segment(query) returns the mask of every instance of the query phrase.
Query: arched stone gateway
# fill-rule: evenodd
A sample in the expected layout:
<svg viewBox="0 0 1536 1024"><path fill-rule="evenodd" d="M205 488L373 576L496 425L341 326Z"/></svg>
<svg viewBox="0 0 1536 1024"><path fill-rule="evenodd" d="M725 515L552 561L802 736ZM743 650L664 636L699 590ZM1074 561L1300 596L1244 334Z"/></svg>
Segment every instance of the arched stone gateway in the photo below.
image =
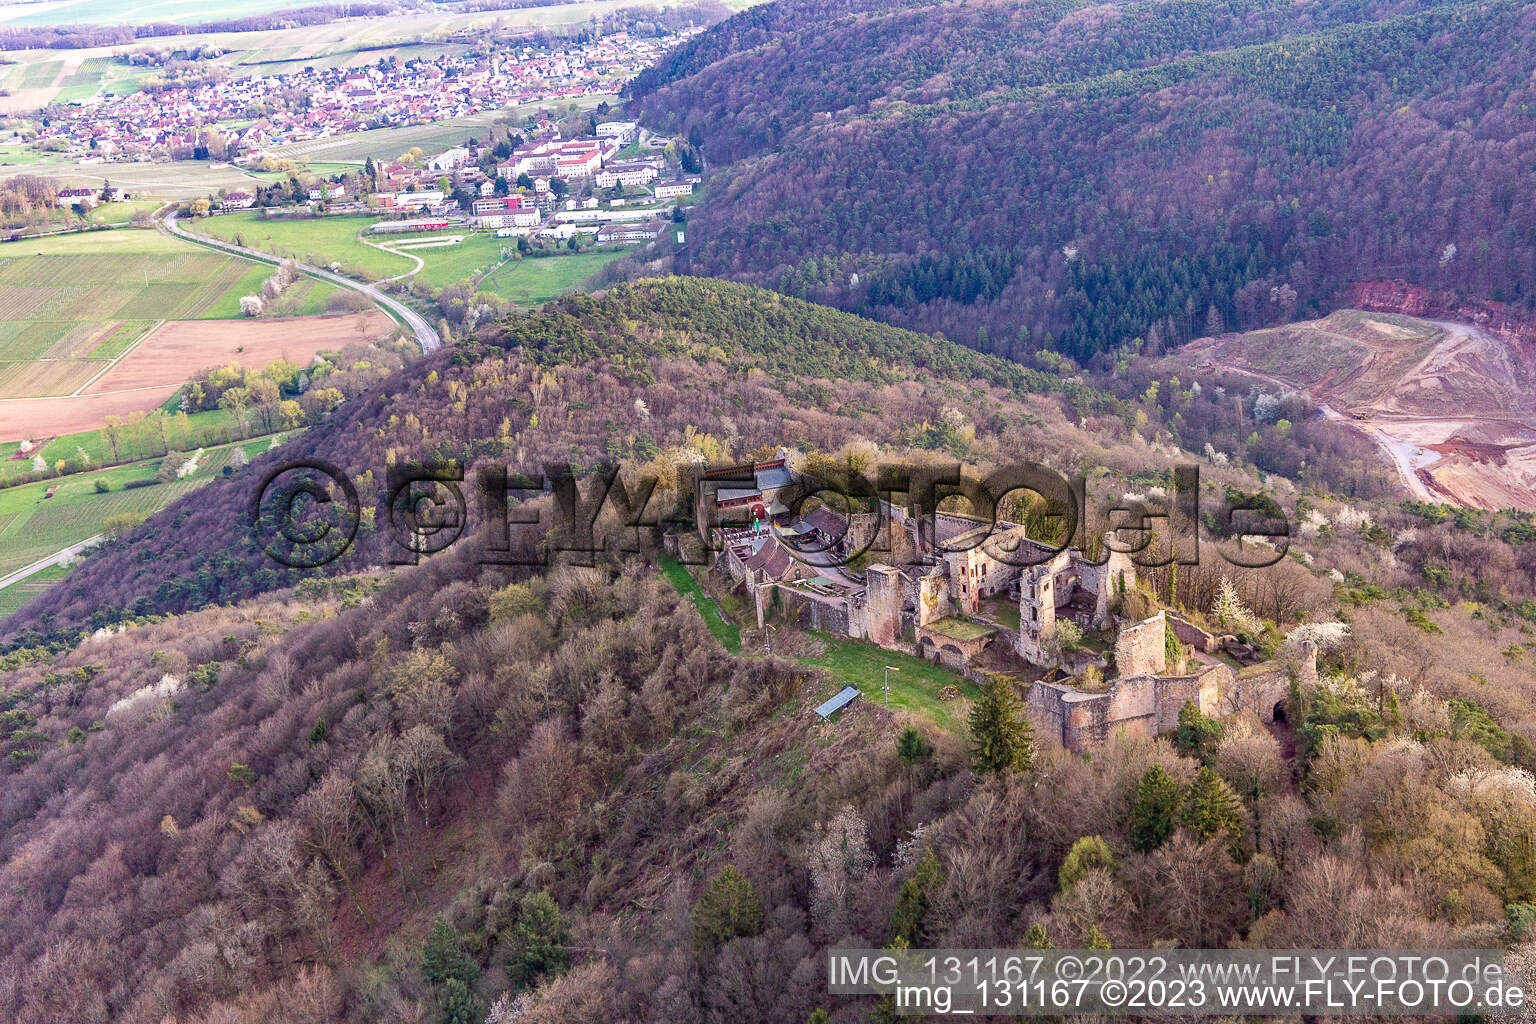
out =
<svg viewBox="0 0 1536 1024"><path fill-rule="evenodd" d="M918 626L916 629L920 652L926 657L959 671L965 671L972 659L981 653L995 638L997 629L989 624L949 617Z"/></svg>

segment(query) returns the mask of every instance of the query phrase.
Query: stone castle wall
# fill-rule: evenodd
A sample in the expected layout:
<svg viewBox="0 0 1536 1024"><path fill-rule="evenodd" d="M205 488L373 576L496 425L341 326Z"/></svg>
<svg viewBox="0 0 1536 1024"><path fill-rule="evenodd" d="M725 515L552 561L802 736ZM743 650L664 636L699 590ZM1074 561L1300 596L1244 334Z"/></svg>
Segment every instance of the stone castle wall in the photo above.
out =
<svg viewBox="0 0 1536 1024"><path fill-rule="evenodd" d="M866 576L867 631L870 642L889 647L896 643L900 632L904 591L900 571L887 564L877 564L867 567Z"/></svg>
<svg viewBox="0 0 1536 1024"><path fill-rule="evenodd" d="M1122 678L1146 675L1157 675L1166 671L1166 614L1160 611L1150 618L1122 628L1116 640L1115 648L1116 672Z"/></svg>
<svg viewBox="0 0 1536 1024"><path fill-rule="evenodd" d="M1289 699L1293 678L1304 686L1316 685L1316 647L1307 643L1293 655L1234 673L1226 664L1209 660L1200 663L1196 673L1173 676L1144 675L1117 678L1104 693L1084 693L1059 684L1039 682L1030 687L1026 700L1027 711L1039 734L1054 736L1065 748L1082 754L1100 748L1121 734L1151 737L1170 734L1177 730L1179 711L1192 699L1204 714L1222 718L1246 711L1269 723Z"/></svg>
<svg viewBox="0 0 1536 1024"><path fill-rule="evenodd" d="M850 616L846 602L821 598L790 587L779 586L770 589L776 592L775 598L786 617L798 628L821 630L847 636L850 632Z"/></svg>
<svg viewBox="0 0 1536 1024"><path fill-rule="evenodd" d="M1176 731L1179 710L1192 699L1203 711L1216 712L1223 688L1232 675L1224 665L1207 665L1197 674L1173 676L1146 675L1116 679L1104 693L1083 693L1058 684L1036 683L1031 689L1025 704L1037 728L1055 736L1065 748L1080 753L1102 748L1121 734L1151 738Z"/></svg>
<svg viewBox="0 0 1536 1024"><path fill-rule="evenodd" d="M1197 651L1212 653L1217 649L1218 644L1214 636L1177 615L1168 615L1168 624L1180 642Z"/></svg>
<svg viewBox="0 0 1536 1024"><path fill-rule="evenodd" d="M1286 711L1291 697L1293 682L1305 690L1317 686L1316 646L1307 641L1298 650L1275 660L1248 667L1238 672L1228 698L1223 703L1223 713L1251 712L1266 722L1274 721L1276 708Z"/></svg>

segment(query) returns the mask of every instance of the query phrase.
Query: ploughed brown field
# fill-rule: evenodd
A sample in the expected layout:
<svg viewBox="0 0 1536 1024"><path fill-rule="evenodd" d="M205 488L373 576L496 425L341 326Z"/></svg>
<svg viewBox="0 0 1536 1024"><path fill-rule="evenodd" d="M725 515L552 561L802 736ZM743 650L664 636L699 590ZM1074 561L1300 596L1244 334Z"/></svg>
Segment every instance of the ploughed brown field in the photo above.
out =
<svg viewBox="0 0 1536 1024"><path fill-rule="evenodd" d="M305 364L318 352L386 335L396 326L386 315L375 310L364 313L245 321L198 320L165 322L77 396L0 400L0 441L42 438L99 428L106 416L151 410L169 399L184 382L201 369L232 363L248 367L261 367L281 359Z"/></svg>

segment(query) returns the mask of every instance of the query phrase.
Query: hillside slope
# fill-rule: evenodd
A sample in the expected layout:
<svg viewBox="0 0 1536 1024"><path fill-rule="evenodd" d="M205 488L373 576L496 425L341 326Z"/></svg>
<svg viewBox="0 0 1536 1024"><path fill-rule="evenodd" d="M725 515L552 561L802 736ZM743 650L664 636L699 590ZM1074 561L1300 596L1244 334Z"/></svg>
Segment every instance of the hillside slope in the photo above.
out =
<svg viewBox="0 0 1536 1024"><path fill-rule="evenodd" d="M1191 386L1138 360L1113 382L1132 396L1116 402L1055 370L1042 372L736 283L665 278L636 283L485 328L474 343L415 362L340 408L336 417L172 508L96 556L16 623L0 662L0 1019L28 1024L456 1024L515 1019L521 1024L803 1024L819 1006L845 1024L881 1013L873 1000L827 996L824 953L833 946L1021 947L1044 938L1058 945L1348 947L1495 946L1507 941L1505 905L1536 902L1536 802L1524 771L1536 766L1536 666L1523 645L1536 615L1536 530L1530 521L1336 499L1269 476L1251 461L1272 448L1310 475L1340 453L1320 448L1307 423L1265 425L1244 448L1224 412L1243 392ZM318 573L281 572L257 552L241 513L259 474L283 459L319 457L343 467L381 525L386 466L434 456L516 465L621 458L663 476L697 460L748 458L786 443L804 460L964 459L984 468L1025 458L1092 475L1093 501L1165 490L1171 462L1194 460L1153 424L1164 404L1181 437L1215 440L1200 462L1205 498L1264 492L1296 521L1296 555L1263 572L1233 573L1217 561L1138 574L1136 599L1215 616L1214 596L1230 584L1258 642L1274 653L1302 620L1332 636L1319 689L1294 696L1294 731L1234 718L1201 735L1210 750L1130 739L1080 759L1041 737L1028 770L987 771L968 756L972 684L942 669L778 619L769 636L728 586L619 552L581 568L489 565L473 542L397 567L384 529L363 529L356 553ZM1149 773L1206 810L1160 821L1167 841L1148 843L1136 797ZM867 695L825 723L812 709L851 681ZM900 657L902 703L874 699L884 666ZM137 610L137 622L79 637L73 626ZM50 624L54 649L15 646Z"/></svg>
<svg viewBox="0 0 1536 1024"><path fill-rule="evenodd" d="M640 463L692 433L712 435L739 453L792 440L833 450L854 435L897 437L905 426L939 422L949 391L967 382L1016 394L1057 394L1085 413L1107 401L1084 385L982 355L950 343L730 282L669 277L623 285L598 298L575 296L481 331L477 342L422 359L341 408L331 421L307 431L301 446L280 448L233 476L222 479L97 552L68 580L0 626L5 640L101 625L121 617L192 610L211 602L228 603L298 582L305 575L264 555L246 510L263 473L287 460L316 456L346 470L378 528L364 526L349 556L325 568L328 574L388 563L406 554L389 540L388 466L416 459L469 468L481 459L537 475L545 463L570 462L579 470L623 457ZM1059 424L1059 399L1042 409Z"/></svg>
<svg viewBox="0 0 1536 1024"><path fill-rule="evenodd" d="M1536 150L1536 10L1527 4L1151 2L1117 4L926 2L818 17L807 0L780 0L717 25L634 86L633 111L700 144L713 177L689 228L689 268L761 284L1019 358L1046 344L1081 359L1143 337L1155 351L1228 327L1258 327L1333 307L1353 280L1391 277L1531 308L1536 200L1518 181Z"/></svg>
<svg viewBox="0 0 1536 1024"><path fill-rule="evenodd" d="M1322 320L1192 342L1180 354L1197 374L1217 369L1245 371L1263 380L1303 391L1331 409L1337 421L1371 436L1400 467L1408 488L1421 497L1488 509L1519 508L1536 512L1536 348L1468 325L1344 309Z"/></svg>
<svg viewBox="0 0 1536 1024"><path fill-rule="evenodd" d="M550 571L485 563L479 546L460 543L413 566L390 566L384 531L364 532L356 555L321 574L282 574L258 557L239 515L258 474L282 458L320 457L344 467L377 516L385 466L434 454L521 464L621 457L653 471L792 444L803 458L962 458L984 467L1027 457L1092 475L1095 500L1164 488L1180 451L1147 418L1166 401L1187 434L1219 442L1200 463L1210 493L1259 492L1261 476L1220 416L1240 391L1116 379L1140 397L1119 402L1055 376L739 284L671 278L637 283L484 329L477 343L414 363L343 407L337 417L168 511L85 565L13 630L90 621L92 598L158 614L121 628L0 656L0 1018L25 1024L449 1024L514 1019L523 1024L803 1024L819 1006L843 1024L880 1014L873 1000L827 996L824 953L833 946L1021 947L1044 938L1060 946L1418 947L1504 944L1505 904L1536 902L1536 806L1524 770L1536 766L1536 673L1521 644L1536 614L1536 530L1524 522L1342 502L1271 477L1265 489L1295 517L1297 556L1233 583L1269 650L1303 618L1333 634L1323 687L1295 698L1293 730L1228 719L1201 749L1130 739L1080 759L1041 737L1028 770L986 772L969 757L969 683L909 659L900 686L922 700L886 709L873 695L892 653L800 628L785 615L765 637L740 597L702 577L621 554ZM1139 574L1136 598L1209 615L1226 569L1207 564ZM1149 773L1211 812L1166 819L1166 842L1147 842L1136 797ZM1256 434L1310 468L1308 424ZM867 695L827 723L812 710L852 679ZM741 640L733 656L695 610Z"/></svg>

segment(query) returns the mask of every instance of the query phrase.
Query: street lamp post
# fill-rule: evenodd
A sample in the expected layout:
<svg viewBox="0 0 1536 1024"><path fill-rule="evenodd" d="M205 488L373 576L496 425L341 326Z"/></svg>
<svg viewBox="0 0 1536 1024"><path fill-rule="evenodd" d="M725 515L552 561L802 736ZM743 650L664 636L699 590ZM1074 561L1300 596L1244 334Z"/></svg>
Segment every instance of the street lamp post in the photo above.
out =
<svg viewBox="0 0 1536 1024"><path fill-rule="evenodd" d="M889 681L889 671L900 671L899 667L885 666L883 690L884 692L884 703L887 710L889 706L889 694L890 690Z"/></svg>

